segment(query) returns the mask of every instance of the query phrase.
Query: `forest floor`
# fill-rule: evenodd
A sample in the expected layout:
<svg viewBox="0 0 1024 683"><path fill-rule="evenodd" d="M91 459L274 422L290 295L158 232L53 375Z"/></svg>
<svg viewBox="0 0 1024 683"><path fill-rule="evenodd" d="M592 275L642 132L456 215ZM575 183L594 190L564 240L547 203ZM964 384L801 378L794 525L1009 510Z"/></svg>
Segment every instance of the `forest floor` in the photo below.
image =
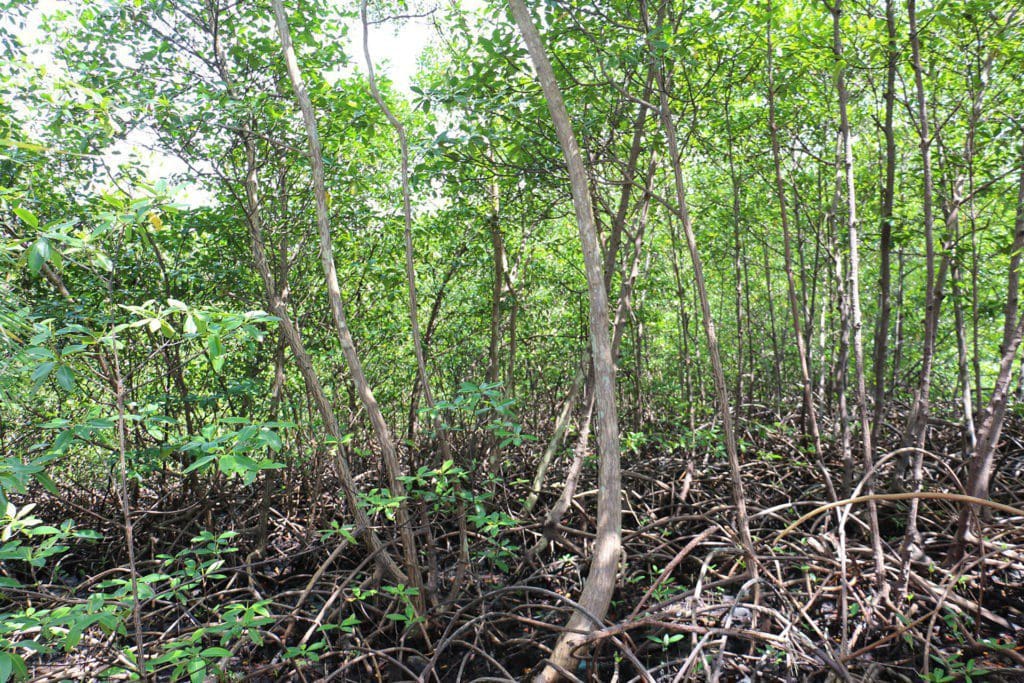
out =
<svg viewBox="0 0 1024 683"><path fill-rule="evenodd" d="M821 474L786 423L743 421L744 481L761 578L752 582L739 546L728 468L713 439L634 438L624 456L624 555L618 589L604 627L594 633L575 677L596 681L949 681L1024 680L1024 520L996 513L984 528L984 553L974 543L961 563L944 566L959 511L955 502L922 499L918 514L921 543L907 564L900 559L910 501L879 503L885 590L879 591L865 504L820 513L784 534L784 528L828 501ZM382 585L367 554L331 521L346 519L333 483L291 480L286 469L266 488L217 478L209 490L171 473L134 492L136 556L140 585L141 640L160 680L178 678L262 681L523 680L551 648L586 572L585 552L594 530L595 465L588 460L570 513L556 531L542 527L547 495L531 518L522 513L535 459L506 456L503 483L471 482L482 494L467 503L470 567L459 570L459 525L441 498L422 497L417 515L426 571L437 605L422 619L414 614L404 587ZM129 572L119 499L112 484L105 491L82 487L52 497L40 490L31 494L49 525L69 517L104 534L102 540L76 542L62 560L21 578L33 587L0 595L0 612L27 606L46 611L92 600L131 606L123 591ZM137 641L130 618L124 628L104 629L102 620L84 628L76 647L26 657L33 681L90 680L130 670L125 651ZM997 501L1020 508L1024 494L1024 424L1011 418L1004 433L992 494ZM935 425L925 460L924 490L958 492L959 430L953 425ZM841 468L837 457L828 463L837 487ZM562 481L559 469L547 481Z"/></svg>

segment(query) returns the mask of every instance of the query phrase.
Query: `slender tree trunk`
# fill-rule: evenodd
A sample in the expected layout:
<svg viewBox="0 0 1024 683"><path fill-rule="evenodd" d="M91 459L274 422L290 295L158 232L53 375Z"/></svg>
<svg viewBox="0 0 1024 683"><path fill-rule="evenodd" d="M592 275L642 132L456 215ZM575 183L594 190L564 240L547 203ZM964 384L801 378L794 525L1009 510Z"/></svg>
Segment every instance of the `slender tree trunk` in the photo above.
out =
<svg viewBox="0 0 1024 683"><path fill-rule="evenodd" d="M493 277L490 331L488 351L488 363L485 380L489 384L497 383L499 377L502 316L502 301L505 290L505 280L507 268L507 261L500 223L500 197L497 179L491 184L491 214L488 220L488 227L491 239L493 259Z"/></svg>
<svg viewBox="0 0 1024 683"><path fill-rule="evenodd" d="M945 220L950 241L950 268L956 326L956 336L958 356L958 370L965 448L968 454L974 453L976 446L976 437L973 392L969 363L966 328L963 311L962 278L959 253L961 240L960 229L961 208L967 201L974 203L973 170L976 130L982 114L984 98L995 53L993 51L980 66L978 76L980 87L974 89L973 78L969 76L972 106L962 155L968 174L961 173L952 181L948 200L945 206ZM965 200L963 193L964 184L969 180L971 184L970 196ZM977 308L973 310L975 333L977 328ZM974 299L976 303L977 292L975 288ZM1004 328L1004 339L1008 332Z"/></svg>
<svg viewBox="0 0 1024 683"><path fill-rule="evenodd" d="M641 258L643 253L649 208L657 162L656 155L652 154L647 170L644 193L639 205L637 226L633 236L632 253L629 271L625 272L621 283L613 325L612 344L613 358L617 361L620 354L620 349L626 321L632 308L630 302L639 275Z"/></svg>
<svg viewBox="0 0 1024 683"><path fill-rule="evenodd" d="M923 198L922 202L926 252L926 290L924 336L921 360L921 369L918 383L908 419L904 437L904 445L923 448L928 417L931 382L940 305L939 290L935 269L934 225L933 204L933 186L931 156L931 138L923 80L923 74L916 8L916 0L908 0L908 13L910 25L910 40L915 83L919 139L922 163ZM901 476L906 466L906 459L898 472ZM915 506L917 502L915 498L910 505Z"/></svg>
<svg viewBox="0 0 1024 683"><path fill-rule="evenodd" d="M265 252L258 184L255 145L247 131L241 136L247 154L246 199L246 216L249 228L250 242L255 268L261 279L270 312L279 319L279 330L286 339L310 397L322 419L328 434L334 442L333 450L341 488L356 524L356 529L381 571L391 580L404 583L408 580L377 535L371 522L361 506L358 489L352 476L343 445L343 433L302 340L273 278Z"/></svg>
<svg viewBox="0 0 1024 683"><path fill-rule="evenodd" d="M524 504L524 508L527 513L532 513L542 489L546 473L556 453L560 447L570 420L580 390L586 377L589 360L589 351L584 356L584 362L577 371L571 383L570 388L555 423L554 430L546 448L539 462L531 488L531 491Z"/></svg>
<svg viewBox="0 0 1024 683"><path fill-rule="evenodd" d="M1007 407L1014 360L1024 332L1024 316L1019 315L1019 288L1022 254L1024 250L1024 164L1022 164L1018 186L1017 206L1009 271L1007 281L1007 296L1004 308L1004 324L1003 337L1000 349L1000 365L992 395L981 417L978 431L976 448L970 461L967 488L968 495L988 499L993 461ZM964 506L961 510L954 544L951 549L949 559L955 561L961 558L976 511L970 506ZM1020 156L1024 162L1024 145Z"/></svg>
<svg viewBox="0 0 1024 683"><path fill-rule="evenodd" d="M883 132L885 139L885 177L882 189L880 215L879 274L879 312L876 322L873 358L874 382L874 413L872 423L871 443L877 443L885 410L886 394L885 372L888 348L889 329L891 313L890 293L891 287L891 265L893 210L895 187L895 170L897 155L893 122L895 105L895 82L899 56L896 39L895 0L886 0L887 54L887 67Z"/></svg>
<svg viewBox="0 0 1024 683"><path fill-rule="evenodd" d="M843 257L843 251L838 232L838 212L845 180L844 166L845 138L841 131L837 138L834 188L827 219L829 234L829 254L832 261L835 295L835 305L838 309L839 327L839 346L837 354L833 359L831 374L832 388L836 397L836 409L838 413L837 427L843 465L842 493L845 498L851 492L855 466L852 451L852 438L847 394L850 344L851 308L849 286L848 262Z"/></svg>
<svg viewBox="0 0 1024 683"><path fill-rule="evenodd" d="M671 261L678 304L676 310L677 329L679 360L678 358L680 398L681 404L687 408L689 415L689 426L692 433L695 429L695 400L692 382L691 371L692 361L689 349L688 330L689 323L685 305L686 295L679 258L679 240L673 217L668 217L671 242Z"/></svg>
<svg viewBox="0 0 1024 683"><path fill-rule="evenodd" d="M971 241L971 268L970 272L971 290L972 367L973 373L974 399L973 403L976 407L980 407L982 403L981 370L980 340L979 333L979 256L978 233L974 200L974 165L972 160L968 169L968 178L970 198L968 205L969 229Z"/></svg>
<svg viewBox="0 0 1024 683"><path fill-rule="evenodd" d="M286 371L285 372L286 350L289 344L283 333L279 328L273 358L273 378L270 391L269 415L274 421L279 419L280 407L285 395ZM265 550L269 525L269 516L272 503L274 485L279 479L279 473L273 469L264 473L264 487L257 530L257 552L260 557ZM286 235L282 235L278 243L278 252L277 267L273 275L276 295L283 308L287 308L290 294L289 277L291 263L288 252L288 239ZM287 210L286 175L283 169L279 170L279 191L278 195L282 210ZM319 499L319 491L315 491L314 501Z"/></svg>
<svg viewBox="0 0 1024 683"><path fill-rule="evenodd" d="M612 350L613 360L618 361L621 343L631 307L629 303L638 273L656 164L653 154L648 169L644 196L640 204L638 226L634 239L632 264L628 273L622 280L612 331ZM572 382L572 386L556 421L554 432L542 456L536 472L530 494L524 506L527 512L531 512L542 488L544 477L554 455L561 444L577 396L590 367L589 350L584 352L583 361ZM571 494L565 492L574 490L580 469L574 462L570 467L566 485L561 496L547 516L546 527L553 529L558 526L571 501ZM593 407L593 398L585 399L588 425ZM581 438L584 442L583 453L586 449L585 444L587 437L581 432ZM542 548L540 543L531 552L535 554ZM582 458L581 451L577 449L575 457Z"/></svg>
<svg viewBox="0 0 1024 683"><path fill-rule="evenodd" d="M737 514L737 527L748 570L755 580L759 575L757 558L750 532L738 450L731 412L729 396L714 322L711 311L702 263L690 217L682 173L681 157L678 145L676 128L669 105L665 66L658 55L654 53L656 64L656 82L659 94L659 113L669 152L669 159L672 166L678 211L691 259L695 286L699 298L705 334L712 365L712 372L724 439L731 472L732 495ZM651 28L647 13L646 1L642 0L640 5L645 28L649 35Z"/></svg>
<svg viewBox="0 0 1024 683"><path fill-rule="evenodd" d="M647 170L644 193L639 206L639 218L634 240L633 262L629 272L622 280L615 316L612 326L612 359L617 363L629 305L629 301L638 273L638 262L642 249L656 165L656 155L652 154ZM560 446L581 386L586 378L590 363L590 353L588 349L584 354L584 362L574 377L571 387L556 420L554 432L538 464L530 494L524 506L527 512L531 512L543 486L543 481L555 453ZM624 191L620 197L620 203L613 221L614 230L620 237L625 230L625 219L628 212L628 205L631 194ZM635 167L638 160L632 153L640 147L635 130L643 130L641 125L634 128L634 138L624 177L624 187L632 188L635 177ZM605 258L605 268L614 268L621 242L609 248ZM561 514L553 518L549 514L549 523L560 524ZM611 287L611 280L606 270L605 285ZM647 118L638 114L638 120L641 124Z"/></svg>
<svg viewBox="0 0 1024 683"><path fill-rule="evenodd" d="M904 313L903 309L904 291L905 257L902 249L897 249L897 280L894 329L894 346L892 356L892 366L890 386L895 389L899 386L901 374L904 343Z"/></svg>
<svg viewBox="0 0 1024 683"><path fill-rule="evenodd" d="M604 282L606 291L611 292L613 276L617 267L622 235L625 231L627 216L634 187L634 183L642 145L647 116L647 106L640 104L634 122L630 148L622 178L622 184L616 212L612 217L612 228L604 261ZM643 93L643 100L649 100L654 76L653 69L649 69Z"/></svg>
<svg viewBox="0 0 1024 683"><path fill-rule="evenodd" d="M922 162L923 197L922 201L926 250L926 289L924 335L919 379L908 418L903 441L903 446L913 446L919 449L914 458L912 473L912 484L914 491L922 488L922 451L926 442L932 373L941 301L942 273L936 276L935 262L933 199L933 183L931 157L931 138L923 80L923 72L915 0L908 0L908 13L917 106L919 140ZM917 522L919 500L915 497L910 503L901 551L902 565L899 592L904 593L909 576L912 546L921 546ZM892 486L899 488L910 461L909 454L899 457Z"/></svg>
<svg viewBox="0 0 1024 683"><path fill-rule="evenodd" d="M865 489L868 496L874 492L874 464L868 403L867 398L862 330L863 326L860 299L859 225L857 216L852 139L848 115L848 94L846 86L841 28L842 0L837 0L831 10L833 21L833 51L837 67L836 78L847 197L847 219L849 246L849 285L856 382L856 392L861 431L862 449L862 462L867 479ZM876 502L872 499L869 503L869 523L875 562L875 587L880 590L885 586L885 561L882 547Z"/></svg>
<svg viewBox="0 0 1024 683"><path fill-rule="evenodd" d="M755 343L747 343L747 392L746 397L738 396L736 400L748 404L752 404L754 400L754 392L757 368L755 360ZM748 330L753 326L751 306L751 289L749 273L749 259L742 259L744 315ZM680 307L683 300L680 296Z"/></svg>
<svg viewBox="0 0 1024 683"><path fill-rule="evenodd" d="M951 267L951 284L955 316L957 350L958 356L958 376L963 427L964 453L969 454L974 452L976 445L976 435L972 395L973 391L969 363L969 358L962 292L962 279L958 259L954 258Z"/></svg>
<svg viewBox="0 0 1024 683"><path fill-rule="evenodd" d="M793 269L790 231L776 119L773 66L773 48L771 36L772 16L772 6L769 2L768 11L766 64L767 75L768 121L775 175L775 187L779 204L784 252L784 268L787 280L787 293L799 360L803 392L803 402L817 463L822 475L830 500L837 500L836 492L825 463L820 434L806 345L801 323L802 318Z"/></svg>
<svg viewBox="0 0 1024 683"><path fill-rule="evenodd" d="M461 266L459 262L467 248L466 243L463 242L452 257L450 266L443 275L440 285L431 305L426 328L423 335L424 356L427 357L431 342L439 317L440 311L449 283ZM408 420L407 438L412 441L416 433L419 408L419 397L421 389L418 372L413 386L409 409Z"/></svg>
<svg viewBox="0 0 1024 683"><path fill-rule="evenodd" d="M615 400L615 372L610 334L608 302L595 219L588 188L588 177L564 101L539 33L523 0L508 0L511 10L535 67L567 166L584 259L590 306L589 324L593 358L599 465L598 520L591 567L578 602L582 610L600 621L606 613L614 590L621 546L621 487L618 418ZM587 632L601 625L582 611L574 611L551 656L551 663L572 671L576 647L582 643ZM554 681L559 675L556 667L543 667L537 677L538 681Z"/></svg>
<svg viewBox="0 0 1024 683"><path fill-rule="evenodd" d="M772 386L771 394L773 401L773 407L776 411L781 407L782 387L782 362L776 327L774 297L772 282L772 272L768 246L769 236L766 232L763 237L762 250L765 279L765 288L768 304L767 309L769 321L769 333L772 349Z"/></svg>
<svg viewBox="0 0 1024 683"><path fill-rule="evenodd" d="M518 319L520 307L520 299L517 290L510 286L509 291L511 298L511 306L509 314L508 333L508 361L505 373L505 388L507 396L512 397L516 396L516 377L518 342L517 336L518 330Z"/></svg>
<svg viewBox="0 0 1024 683"><path fill-rule="evenodd" d="M373 97L395 131L399 142L400 149L405 259L405 264L409 303L409 314L414 352L416 358L418 379L428 408L433 415L438 440L441 445L442 455L446 460L448 449L447 438L441 426L440 416L436 415L436 407L425 363L425 356L418 318L418 295L416 283L415 256L412 234L412 219L408 139L405 127L389 107L380 92L377 84L375 72L369 49L369 27L367 17L367 1L363 0L360 11L363 29L363 45L369 85Z"/></svg>
<svg viewBox="0 0 1024 683"><path fill-rule="evenodd" d="M411 600L421 615L425 610L425 594L416 543L405 502L405 492L395 443L380 408L365 376L347 321L335 264L327 202L323 159L314 110L297 64L282 0L271 0L287 69L302 115L308 139L319 237L321 262L327 285L328 299L336 332L363 406L369 416L382 452L392 494L401 500L396 512L396 521L402 541L405 567L409 587L416 591Z"/></svg>
<svg viewBox="0 0 1024 683"><path fill-rule="evenodd" d="M408 136L404 125L387 104L379 89L369 47L369 27L367 15L367 1L363 0L360 10L363 33L364 55L371 94L394 130L399 142L403 216L403 230L406 278L409 304L409 316L418 380L431 417L435 440L440 449L440 462L447 462L451 455L447 432L435 402L426 365L424 344L419 323L418 295L416 282L415 255L412 233L413 223L412 218ZM437 585L437 570L436 555L432 532L426 518L426 509L421 506L422 526L426 535L430 570L428 587L433 593ZM460 497L458 507L460 542L459 567L460 574L468 567L469 561L463 502ZM425 605L427 595L419 603Z"/></svg>
<svg viewBox="0 0 1024 683"><path fill-rule="evenodd" d="M736 414L738 420L743 415L744 370L743 356L744 324L742 312L743 287L742 272L741 215L741 191L740 180L736 169L734 155L734 140L729 101L726 102L727 146L732 201L731 214L733 233L733 253L736 330L736 385L735 394L737 403Z"/></svg>
<svg viewBox="0 0 1024 683"><path fill-rule="evenodd" d="M1024 250L1024 145L1022 145L1020 159L1021 169L1019 178L1017 204L1014 232L1014 238L1011 248L1011 255L1007 289L1007 296L1004 311L1004 326L1002 342L1000 348L1001 354L1005 354L1012 344L1018 314L1021 261Z"/></svg>

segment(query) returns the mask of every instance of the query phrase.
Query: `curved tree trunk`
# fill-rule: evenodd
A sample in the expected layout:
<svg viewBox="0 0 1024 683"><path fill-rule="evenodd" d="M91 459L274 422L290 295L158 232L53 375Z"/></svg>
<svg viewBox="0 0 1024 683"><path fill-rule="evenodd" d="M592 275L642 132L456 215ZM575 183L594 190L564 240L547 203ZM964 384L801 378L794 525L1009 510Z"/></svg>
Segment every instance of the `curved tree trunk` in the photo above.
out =
<svg viewBox="0 0 1024 683"><path fill-rule="evenodd" d="M432 419L435 439L438 445L442 462L450 459L450 450L448 436L436 405L426 367L424 345L419 323L418 295L416 283L415 256L412 232L412 219L408 137L405 127L387 104L378 87L374 68L369 49L369 26L367 18L367 1L363 0L360 10L363 32L363 46L369 84L372 96L395 131L399 142L400 154L406 280L409 300L409 316L419 384ZM465 518L460 499L459 519L460 523L460 570L469 565L468 549L464 525ZM433 538L428 524L423 524L428 537L430 558L435 560ZM435 562L432 562L430 576L432 581L436 581Z"/></svg>
<svg viewBox="0 0 1024 683"><path fill-rule="evenodd" d="M1000 435L1009 397L1013 363L1024 332L1024 317L1019 314L1019 287L1022 256L1024 249L1024 166L1022 166L1018 187L1018 200L1007 285L1007 296L1004 308L1004 328L999 369L993 393L981 417L974 452L970 462L967 489L968 494L980 498L988 498L995 448ZM951 549L949 559L955 561L961 558L975 512L970 506L964 506L961 510L954 544ZM1024 147L1022 147L1022 159L1024 159Z"/></svg>
<svg viewBox="0 0 1024 683"><path fill-rule="evenodd" d="M535 67L567 166L584 259L590 306L589 322L593 361L599 464L598 518L593 560L579 600L580 607L596 619L602 619L606 613L614 590L621 545L621 497L620 452L615 391L615 372L609 326L609 312L596 225L588 187L588 177L558 83L537 29L523 0L508 0L512 13ZM550 658L557 666L571 670L575 658L572 653L585 637L583 633L601 625L580 611L575 611ZM542 668L537 677L538 681L553 681L559 676L555 667Z"/></svg>
<svg viewBox="0 0 1024 683"><path fill-rule="evenodd" d="M691 258L695 286L699 300L705 334L712 366L712 373L725 444L731 472L732 497L737 513L737 527L748 570L753 578L757 579L759 572L756 555L751 537L737 444L730 407L730 402L715 325L712 314L703 271L703 267L688 209L675 123L672 118L668 98L668 88L664 66L660 58L656 57L656 83L659 94L659 115L666 140L673 173L678 212ZM646 2L641 2L641 11L647 31L652 30L647 15Z"/></svg>
<svg viewBox="0 0 1024 683"><path fill-rule="evenodd" d="M403 501L405 496L404 486L400 478L401 470L393 437L367 380L348 325L336 270L327 204L323 159L315 115L309 95L303 82L292 45L287 19L281 0L271 0L287 69L302 115L307 135L311 162L321 260L327 285L328 299L336 332L363 406L369 416L382 452L392 494ZM424 588L416 544L410 522L407 506L402 501L396 512L396 521L402 541L405 568L410 588L414 589L413 604L421 615L425 611Z"/></svg>
<svg viewBox="0 0 1024 683"><path fill-rule="evenodd" d="M335 461L342 490L356 524L357 532L362 538L377 565L388 578L397 582L404 582L408 579L386 550L359 501L358 491L344 451L342 430L312 363L311 358L289 313L283 296L273 278L265 251L258 185L255 145L244 130L242 141L246 149L247 173L245 181L246 203L246 215L249 228L250 244L256 270L262 281L270 312L279 319L279 330L289 346L307 390L320 415L328 434L334 442Z"/></svg>

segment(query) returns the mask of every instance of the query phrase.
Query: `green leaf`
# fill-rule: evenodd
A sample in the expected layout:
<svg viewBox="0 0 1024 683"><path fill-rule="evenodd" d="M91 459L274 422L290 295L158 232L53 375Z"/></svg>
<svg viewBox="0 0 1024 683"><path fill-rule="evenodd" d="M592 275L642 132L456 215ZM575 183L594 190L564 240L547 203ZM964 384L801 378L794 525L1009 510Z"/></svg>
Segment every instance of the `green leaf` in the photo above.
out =
<svg viewBox="0 0 1024 683"><path fill-rule="evenodd" d="M28 670L23 658L16 654L10 652L9 656L11 659L13 666L15 678L23 680L28 678Z"/></svg>
<svg viewBox="0 0 1024 683"><path fill-rule="evenodd" d="M209 454L202 457L197 460L183 471L184 475L203 468L217 458L217 455Z"/></svg>
<svg viewBox="0 0 1024 683"><path fill-rule="evenodd" d="M211 363L215 371L219 372L223 366L224 362L223 353L223 346L219 335L213 334L208 339L207 345L209 354L211 359Z"/></svg>
<svg viewBox="0 0 1024 683"><path fill-rule="evenodd" d="M17 207L13 209L13 212L24 222L33 228L38 228L39 222L34 213L22 207Z"/></svg>
<svg viewBox="0 0 1024 683"><path fill-rule="evenodd" d="M35 152L44 152L49 149L45 146L33 143L29 143L16 140L9 138L0 138L0 145L4 146L8 146Z"/></svg>
<svg viewBox="0 0 1024 683"><path fill-rule="evenodd" d="M103 534L94 530L88 529L82 529L74 532L74 537L90 540L99 540L103 538Z"/></svg>
<svg viewBox="0 0 1024 683"><path fill-rule="evenodd" d="M209 647L200 652L200 656L208 658L222 658L231 657L232 655L231 651L221 647Z"/></svg>
<svg viewBox="0 0 1024 683"><path fill-rule="evenodd" d="M206 662L201 659L195 659L188 662L187 669L192 683L202 683L205 678Z"/></svg>
<svg viewBox="0 0 1024 683"><path fill-rule="evenodd" d="M287 466L283 463L267 460L263 460L258 463L258 470L266 470L283 469Z"/></svg>
<svg viewBox="0 0 1024 683"><path fill-rule="evenodd" d="M97 251L92 254L93 263L98 266L106 272L113 272L113 264L110 258L102 252Z"/></svg>
<svg viewBox="0 0 1024 683"><path fill-rule="evenodd" d="M70 393L75 389L75 376L73 371L68 365L59 365L56 370L55 375L58 385L67 392Z"/></svg>
<svg viewBox="0 0 1024 683"><path fill-rule="evenodd" d="M0 683L6 683L12 676L14 668L13 655L5 652L0 652Z"/></svg>
<svg viewBox="0 0 1024 683"><path fill-rule="evenodd" d="M42 384L46 380L57 364L53 361L48 361L39 364L31 374L31 380L36 387Z"/></svg>
<svg viewBox="0 0 1024 683"><path fill-rule="evenodd" d="M50 476L45 471L41 471L34 474L36 479L43 487L46 491L53 495L59 495L59 490Z"/></svg>
<svg viewBox="0 0 1024 683"><path fill-rule="evenodd" d="M275 452L280 452L283 445L280 437L275 431L264 429L259 434L259 439L272 449Z"/></svg>
<svg viewBox="0 0 1024 683"><path fill-rule="evenodd" d="M30 248L28 254L28 263L30 271L33 275L38 275L42 267L50 258L52 251L50 243L48 239L44 237L40 237Z"/></svg>
<svg viewBox="0 0 1024 683"><path fill-rule="evenodd" d="M223 456L219 459L218 464L220 471L226 475L245 472L254 472L259 469L257 463L251 458L247 456L238 454L228 454Z"/></svg>

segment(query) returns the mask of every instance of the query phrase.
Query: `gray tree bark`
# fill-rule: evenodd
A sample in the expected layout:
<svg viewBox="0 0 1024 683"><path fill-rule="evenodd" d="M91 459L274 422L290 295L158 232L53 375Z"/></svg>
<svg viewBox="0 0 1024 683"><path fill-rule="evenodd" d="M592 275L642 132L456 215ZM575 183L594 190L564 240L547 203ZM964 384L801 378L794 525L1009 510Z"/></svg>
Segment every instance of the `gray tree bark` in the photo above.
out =
<svg viewBox="0 0 1024 683"><path fill-rule="evenodd" d="M321 263L325 275L328 299L337 336L363 406L369 417L381 449L392 495L402 499L395 514L401 540L408 586L416 591L412 599L418 613L425 612L425 594L415 538L411 526L407 507L404 502L405 492L401 478L401 470L393 437L366 377L348 325L334 260L330 221L328 213L323 158L314 109L298 66L282 0L271 0L289 78L301 111L308 139L319 240Z"/></svg>
<svg viewBox="0 0 1024 683"><path fill-rule="evenodd" d="M584 259L590 306L589 321L594 373L594 394L596 407L599 462L598 481L599 487L596 536L590 569L578 602L581 608L598 620L606 614L614 590L621 549L621 487L618 418L615 394L615 370L612 352L608 300L602 269L601 253L589 190L588 176L559 86L537 29L523 0L508 0L511 11L534 64L566 163ZM575 660L574 650L585 639L585 633L601 625L577 609L572 615L550 658L555 665L570 671ZM539 681L554 681L560 675L554 667L545 666L535 678Z"/></svg>

